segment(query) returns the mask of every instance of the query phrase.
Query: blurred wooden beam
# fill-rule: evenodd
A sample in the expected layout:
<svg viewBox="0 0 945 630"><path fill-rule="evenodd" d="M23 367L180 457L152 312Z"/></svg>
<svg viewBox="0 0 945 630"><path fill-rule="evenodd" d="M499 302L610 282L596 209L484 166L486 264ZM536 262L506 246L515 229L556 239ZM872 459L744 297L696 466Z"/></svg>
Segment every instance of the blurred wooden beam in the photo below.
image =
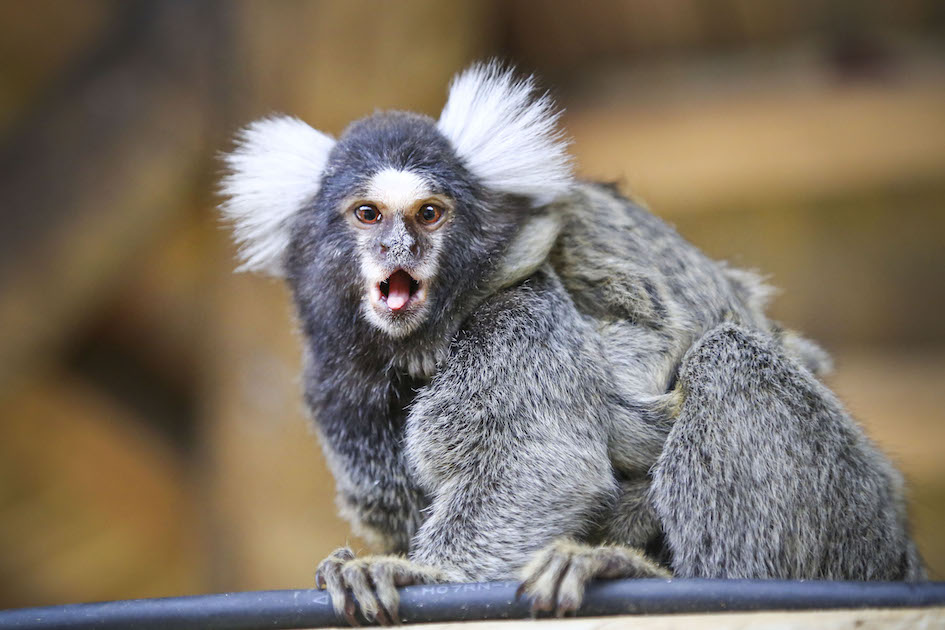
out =
<svg viewBox="0 0 945 630"><path fill-rule="evenodd" d="M19 120L30 115L30 110L43 100L44 94L82 57L95 47L95 43L104 37L121 15L114 3L106 0L88 0L80 4L62 0L36 0L28 3L16 2L0 2L0 138L4 137Z"/></svg>
<svg viewBox="0 0 945 630"><path fill-rule="evenodd" d="M882 81L836 82L813 59L785 59L768 67L758 62L747 68L734 64L710 67L702 62L637 76L620 73L598 75L588 87L594 99L571 98L564 123L575 140L573 149L582 172L589 177L625 181L660 214L673 215L774 201L807 200L900 185L927 184L945 179L945 63L937 59L915 59L915 68L906 67Z"/></svg>
<svg viewBox="0 0 945 630"><path fill-rule="evenodd" d="M207 553L199 547L201 539L193 484L187 483L187 463L155 434L115 402L70 376L58 373L33 382L0 404L0 415L3 419L3 439L0 443L0 606L46 605L95 600L183 594L205 588Z"/></svg>
<svg viewBox="0 0 945 630"><path fill-rule="evenodd" d="M768 200L750 197L727 209L669 213L653 208L671 220L682 233L710 255L736 265L760 270L780 292L772 303L772 316L835 349L857 345L909 348L920 350L945 347L945 320L939 315L945 307L945 284L940 280L945 264L945 213L941 211L945 187L928 181L856 192L823 199Z"/></svg>
<svg viewBox="0 0 945 630"><path fill-rule="evenodd" d="M492 55L501 30L495 21L495 0L400 0L396 2L378 2L374 0L346 0L324 2L238 3L234 12L235 50L248 98L247 116L256 117L279 111L291 113L326 133L339 134L350 122L379 110L394 109L415 111L435 116L444 103L450 77L473 60Z"/></svg>
<svg viewBox="0 0 945 630"><path fill-rule="evenodd" d="M198 177L217 143L213 121L226 114L212 96L211 52L216 31L211 6L200 3L140 3L144 10L132 14L123 43L98 59L99 67L83 69L83 79L61 93L0 151L0 196L3 200L0 251L0 393L70 334L109 292L141 249L194 205L195 188L208 185Z"/></svg>

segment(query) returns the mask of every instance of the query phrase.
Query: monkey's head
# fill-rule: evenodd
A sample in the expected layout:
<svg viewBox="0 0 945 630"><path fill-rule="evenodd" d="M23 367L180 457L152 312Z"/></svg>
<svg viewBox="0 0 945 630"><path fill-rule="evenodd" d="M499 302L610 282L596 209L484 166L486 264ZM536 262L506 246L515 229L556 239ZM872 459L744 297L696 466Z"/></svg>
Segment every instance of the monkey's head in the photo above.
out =
<svg viewBox="0 0 945 630"><path fill-rule="evenodd" d="M354 318L393 338L403 338L459 315L484 294L529 275L544 260L557 233L558 217L547 210L550 203L567 193L573 181L565 142L556 128L558 114L547 95L536 94L532 78L520 79L495 64L475 65L455 78L439 121L413 113L382 112L353 123L337 141L292 117L272 117L253 122L239 134L237 148L225 157L229 172L222 184L224 214L233 224L244 269L286 277L304 318Z"/></svg>

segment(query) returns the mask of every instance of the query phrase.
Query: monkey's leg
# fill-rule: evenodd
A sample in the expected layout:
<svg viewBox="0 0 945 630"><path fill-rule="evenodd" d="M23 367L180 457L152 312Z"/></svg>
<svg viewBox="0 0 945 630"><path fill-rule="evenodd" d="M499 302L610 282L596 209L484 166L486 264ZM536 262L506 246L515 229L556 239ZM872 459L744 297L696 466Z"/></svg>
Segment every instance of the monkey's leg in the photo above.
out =
<svg viewBox="0 0 945 630"><path fill-rule="evenodd" d="M436 568L418 564L398 556L372 556L357 558L350 548L342 547L331 554L320 564L316 572L316 587L329 590L335 612L342 616L353 626L358 625L355 615L357 605L368 621L376 619L381 625L391 625L399 622L398 616L399 598L398 587L419 584L426 584L447 581L445 573Z"/></svg>
<svg viewBox="0 0 945 630"><path fill-rule="evenodd" d="M916 579L922 576L921 563L907 531L901 478L828 389L784 352L774 337L726 323L708 332L685 356L679 375L680 411L653 472L651 496L671 553L674 574L681 577L845 579L874 580Z"/></svg>

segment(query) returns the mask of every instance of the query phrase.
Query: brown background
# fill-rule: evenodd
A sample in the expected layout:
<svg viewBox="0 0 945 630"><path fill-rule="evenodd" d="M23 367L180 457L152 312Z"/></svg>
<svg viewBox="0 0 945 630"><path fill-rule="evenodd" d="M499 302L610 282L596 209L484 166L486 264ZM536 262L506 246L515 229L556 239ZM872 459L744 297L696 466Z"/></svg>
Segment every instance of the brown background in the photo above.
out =
<svg viewBox="0 0 945 630"><path fill-rule="evenodd" d="M275 281L231 274L234 252L213 208L218 153L238 126L272 111L292 112L330 134L377 108L413 109L436 116L450 76L474 59L498 55L540 75L562 104L580 169L588 177L618 180L712 255L764 271L783 292L772 307L775 316L826 344L838 361L830 383L910 478L915 531L935 577L945 577L945 322L945 41L945 5L938 1L864 2L713 0L553 1L132 2L0 1L0 606L310 585L316 561L350 536L332 506L333 484L304 419L298 384L299 351L285 289Z"/></svg>

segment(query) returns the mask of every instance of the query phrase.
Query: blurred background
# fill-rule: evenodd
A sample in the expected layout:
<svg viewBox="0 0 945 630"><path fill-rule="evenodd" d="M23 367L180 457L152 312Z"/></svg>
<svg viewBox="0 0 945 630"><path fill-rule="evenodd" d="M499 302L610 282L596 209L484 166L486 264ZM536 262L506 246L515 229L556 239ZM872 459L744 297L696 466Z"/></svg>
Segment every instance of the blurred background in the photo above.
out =
<svg viewBox="0 0 945 630"><path fill-rule="evenodd" d="M496 55L538 74L562 104L581 174L620 182L712 256L764 271L783 292L772 307L774 317L822 342L837 358L830 383L909 478L915 532L934 577L945 578L945 52L945 5L938 0L864 1L771 0L483 1L194 2L34 0L0 2L0 607L247 589L308 588L318 560L351 537L333 506L333 483L305 420L298 383L299 351L286 290L276 281L232 274L234 250L214 211L218 159L236 128L269 112L291 112L332 135L377 108L411 109L437 116L451 75L475 59Z"/></svg>

